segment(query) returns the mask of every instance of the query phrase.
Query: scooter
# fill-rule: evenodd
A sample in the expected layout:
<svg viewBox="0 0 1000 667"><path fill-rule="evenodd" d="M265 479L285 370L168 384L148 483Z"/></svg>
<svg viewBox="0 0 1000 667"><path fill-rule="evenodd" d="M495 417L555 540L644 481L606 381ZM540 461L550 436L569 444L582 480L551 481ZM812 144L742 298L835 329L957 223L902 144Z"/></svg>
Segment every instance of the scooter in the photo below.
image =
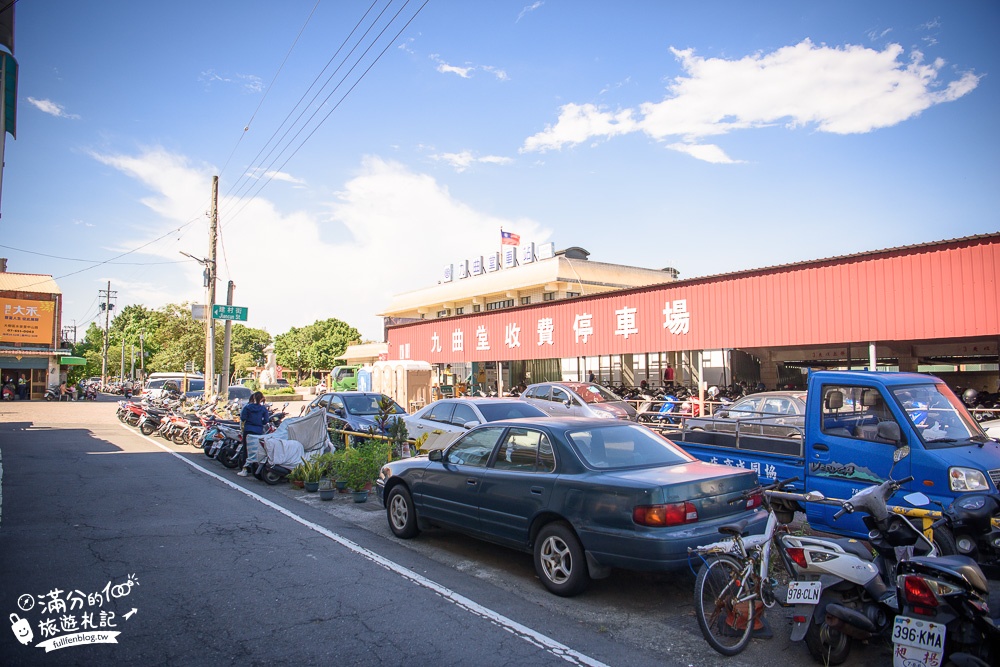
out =
<svg viewBox="0 0 1000 667"><path fill-rule="evenodd" d="M916 550L930 556L937 556L936 546L925 537L922 531L905 517L888 511L887 500L913 477L893 481L890 470L889 479L881 484L864 488L846 501L838 501L842 506L834 516L835 520L847 513L858 511L865 513L864 521L869 530L869 540L877 554L872 553L862 542L847 538L781 535L782 554L795 579L789 584L787 603L794 603L791 641L804 640L812 657L822 664L837 665L847 660L854 639L867 640L887 633L898 608L896 597L896 570L901 556ZM924 494L917 493L906 496L907 502L916 507L931 502ZM893 458L896 464L910 453L905 446L895 450Z"/></svg>
<svg viewBox="0 0 1000 667"><path fill-rule="evenodd" d="M995 576L1000 569L1000 529L994 526L994 520L1000 518L1000 493L967 493L955 499L942 513L942 517L932 525L935 541L941 543L944 554L955 554L970 557L981 567Z"/></svg>
<svg viewBox="0 0 1000 667"><path fill-rule="evenodd" d="M989 592L988 581L975 561L966 556L952 555L936 558L915 557L899 564L897 584L900 600L900 611L895 619L892 632L894 667L921 667L925 665L954 665L960 667L990 667L1000 661L1000 630L995 613L991 614L988 604ZM931 528L943 524L947 520L942 517Z"/></svg>

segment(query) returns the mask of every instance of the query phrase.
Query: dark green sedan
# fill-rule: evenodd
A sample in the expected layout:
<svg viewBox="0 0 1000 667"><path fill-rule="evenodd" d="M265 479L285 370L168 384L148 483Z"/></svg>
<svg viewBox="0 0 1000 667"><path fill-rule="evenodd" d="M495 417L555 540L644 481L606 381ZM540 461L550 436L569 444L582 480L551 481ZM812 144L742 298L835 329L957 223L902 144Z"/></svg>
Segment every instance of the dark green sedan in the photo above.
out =
<svg viewBox="0 0 1000 667"><path fill-rule="evenodd" d="M718 526L746 519L749 533L762 533L767 514L760 510L760 494L747 493L758 486L756 473L699 461L654 431L634 423L593 418L538 418L493 422L472 429L445 450L388 463L381 471L376 486L393 534L404 539L415 537L423 527L434 526L449 528L513 548L533 552L537 574L549 591L562 596L578 595L592 580L606 577L612 568L659 571L687 566L687 548L718 540Z"/></svg>

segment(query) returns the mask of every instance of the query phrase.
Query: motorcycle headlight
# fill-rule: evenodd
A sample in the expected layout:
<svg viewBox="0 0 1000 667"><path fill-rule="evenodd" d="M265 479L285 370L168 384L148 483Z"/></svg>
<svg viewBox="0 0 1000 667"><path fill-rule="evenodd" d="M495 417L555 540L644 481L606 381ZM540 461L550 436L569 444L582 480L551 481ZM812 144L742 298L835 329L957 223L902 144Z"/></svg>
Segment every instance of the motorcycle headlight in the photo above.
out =
<svg viewBox="0 0 1000 667"><path fill-rule="evenodd" d="M949 470L949 477L950 489L956 492L979 491L988 491L989 487L985 475L980 471L972 468L956 467L951 467Z"/></svg>

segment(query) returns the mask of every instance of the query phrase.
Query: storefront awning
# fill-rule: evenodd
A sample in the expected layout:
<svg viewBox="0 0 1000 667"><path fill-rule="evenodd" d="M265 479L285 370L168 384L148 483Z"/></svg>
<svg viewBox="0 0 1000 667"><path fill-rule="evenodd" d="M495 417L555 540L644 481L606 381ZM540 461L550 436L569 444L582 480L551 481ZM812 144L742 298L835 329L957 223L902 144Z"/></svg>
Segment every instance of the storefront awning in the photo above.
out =
<svg viewBox="0 0 1000 667"><path fill-rule="evenodd" d="M60 365L87 365L87 360L83 357L69 356L65 356L60 358Z"/></svg>

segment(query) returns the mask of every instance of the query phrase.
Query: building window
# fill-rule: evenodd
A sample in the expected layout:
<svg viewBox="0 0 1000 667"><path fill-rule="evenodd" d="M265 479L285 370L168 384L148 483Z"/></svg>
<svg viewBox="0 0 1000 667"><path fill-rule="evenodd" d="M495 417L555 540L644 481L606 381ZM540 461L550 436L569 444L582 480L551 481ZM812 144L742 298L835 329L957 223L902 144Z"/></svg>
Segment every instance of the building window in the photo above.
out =
<svg viewBox="0 0 1000 667"><path fill-rule="evenodd" d="M436 317L441 318L449 316L451 313L450 309L444 309L446 310L437 311Z"/></svg>
<svg viewBox="0 0 1000 667"><path fill-rule="evenodd" d="M531 297L529 296L525 296L520 298L520 301L521 305L529 305L531 302Z"/></svg>
<svg viewBox="0 0 1000 667"><path fill-rule="evenodd" d="M456 315L460 315L464 314L464 307L458 307L460 308L456 308Z"/></svg>
<svg viewBox="0 0 1000 667"><path fill-rule="evenodd" d="M580 296L580 292L572 292L566 291L566 296L567 298L571 298Z"/></svg>
<svg viewBox="0 0 1000 667"><path fill-rule="evenodd" d="M513 307L514 305L514 299L509 299L507 300L499 301L485 304L487 311L489 311Z"/></svg>
<svg viewBox="0 0 1000 667"><path fill-rule="evenodd" d="M543 293L543 301L554 301L555 299L555 293L553 292L545 292L547 293Z"/></svg>
<svg viewBox="0 0 1000 667"><path fill-rule="evenodd" d="M475 305L473 305L473 312L475 313L479 313L481 310L481 306L477 304Z"/></svg>

